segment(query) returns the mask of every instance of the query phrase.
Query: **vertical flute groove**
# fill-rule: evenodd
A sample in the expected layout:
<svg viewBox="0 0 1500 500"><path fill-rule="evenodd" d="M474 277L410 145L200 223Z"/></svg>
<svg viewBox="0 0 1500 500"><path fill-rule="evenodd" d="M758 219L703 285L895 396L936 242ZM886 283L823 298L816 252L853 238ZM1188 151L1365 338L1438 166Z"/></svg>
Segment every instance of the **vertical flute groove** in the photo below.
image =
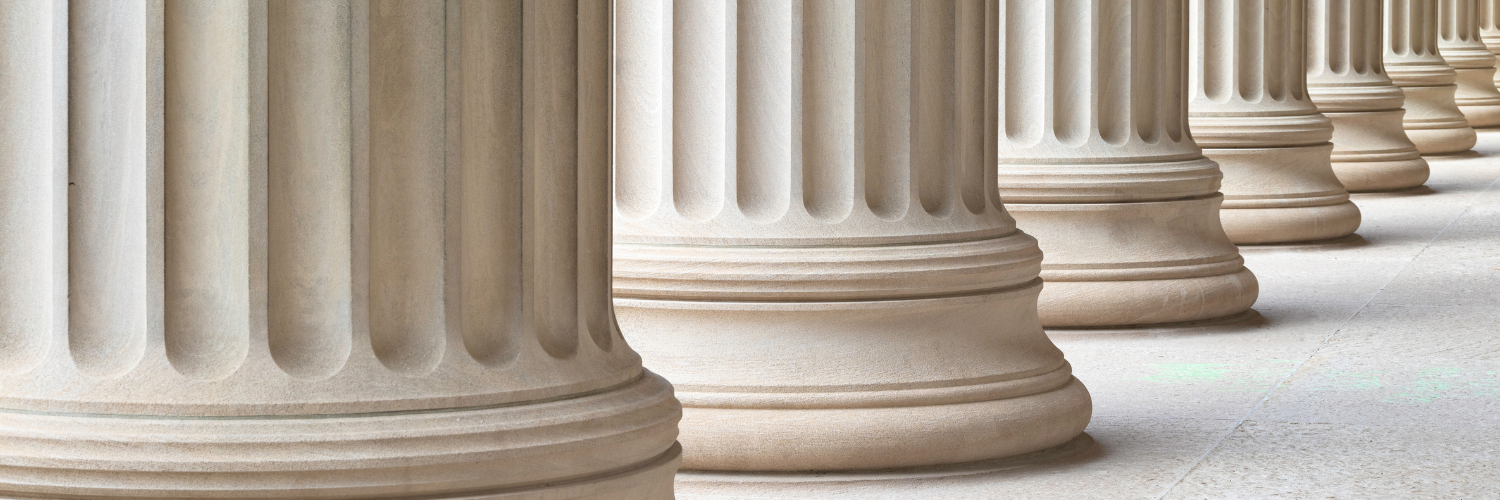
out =
<svg viewBox="0 0 1500 500"><path fill-rule="evenodd" d="M348 0L309 2L272 0L268 6L268 128L267 207L268 339L271 355L280 368L297 377L318 378L330 376L347 362L352 343L351 208L351 143L350 17Z"/></svg>
<svg viewBox="0 0 1500 500"><path fill-rule="evenodd" d="M952 2L918 1L913 3L911 45L913 55L911 72L912 128L912 165L920 203L926 213L946 217L953 209L957 192L954 188L957 165L955 118L957 114L955 95L957 88L956 59L956 4Z"/></svg>
<svg viewBox="0 0 1500 500"><path fill-rule="evenodd" d="M578 145L577 174L578 221L574 232L578 242L578 284L579 324L585 328L597 347L606 351L612 351L617 334L612 305L612 238L606 236L612 234L611 186L612 168L613 66L613 2L606 0L583 0L578 3L577 24L577 141Z"/></svg>
<svg viewBox="0 0 1500 500"><path fill-rule="evenodd" d="M671 79L661 77L671 74L671 47L669 42L671 17L670 1L619 2L616 7L618 36L633 42L617 47L617 76L615 80L620 94L630 97L617 103L620 109L614 129L618 140L614 145L616 163L623 165L665 166L669 160L670 138L670 88L657 83L670 85ZM662 204L664 180L661 168L621 168L615 172L614 195L616 208L622 216L636 219L648 217Z"/></svg>
<svg viewBox="0 0 1500 500"><path fill-rule="evenodd" d="M248 230L248 11L246 3L229 0L202 2L170 0L165 5L165 339L168 358L176 370L194 378L219 378L236 370L248 354L249 319Z"/></svg>
<svg viewBox="0 0 1500 500"><path fill-rule="evenodd" d="M855 74L856 0L832 0L825 2L805 2L803 18L804 55L803 84L803 202L810 215L822 221L840 221L850 214L854 204L855 134Z"/></svg>
<svg viewBox="0 0 1500 500"><path fill-rule="evenodd" d="M987 151L987 144L993 145L993 139L987 138L987 107L980 104L987 102L987 94L993 91L987 79L986 47L988 40L986 29L986 0L959 0L955 12L955 72L957 81L955 87L955 147L954 186L960 200L971 213L978 214L987 211L986 188L995 184L986 182L986 171L995 167L996 158L992 149Z"/></svg>
<svg viewBox="0 0 1500 500"><path fill-rule="evenodd" d="M522 145L521 96L521 0L466 0L462 7L462 59L461 174L466 195L462 197L461 301L463 338L468 353L479 362L493 367L508 362L516 355L522 328L522 229L521 158Z"/></svg>
<svg viewBox="0 0 1500 500"><path fill-rule="evenodd" d="M17 0L0 4L0 202L0 298L0 372L22 372L41 362L54 329L53 276L53 140L54 119L52 89L54 43L52 2L39 0Z"/></svg>
<svg viewBox="0 0 1500 500"><path fill-rule="evenodd" d="M691 94L674 93L672 105L674 138L672 142L672 198L679 213L692 220L705 221L717 215L723 209L725 190L725 166L728 150L727 126L728 122L727 41L729 24L726 3L690 1L677 3L672 8L673 22L672 61L673 87L688 87L702 90Z"/></svg>
<svg viewBox="0 0 1500 500"><path fill-rule="evenodd" d="M445 11L443 2L410 2L399 0L371 0L370 5L370 221L369 317L371 346L379 360L390 369L407 374L427 373L439 364L445 343L444 288L445 34Z"/></svg>
<svg viewBox="0 0 1500 500"><path fill-rule="evenodd" d="M899 219L906 214L910 202L911 152L911 81L912 4L908 1L861 3L865 24L863 129L864 133L864 147L862 162L864 169L864 197L869 210L878 217L889 220Z"/></svg>
<svg viewBox="0 0 1500 500"><path fill-rule="evenodd" d="M1004 132L1009 141L1021 145L1033 145L1041 139L1046 122L1046 91L1048 59L1046 37L1042 33L1046 28L1047 6L1045 2L1005 2L1001 9L1003 30L1000 39L1004 65L1004 78L999 81L1002 96L1000 114L1005 125Z"/></svg>
<svg viewBox="0 0 1500 500"><path fill-rule="evenodd" d="M1102 15L1087 12L1089 18L1083 21L1091 25L1090 33L1096 33L1097 66L1090 96L1097 104L1099 136L1109 145L1122 145L1128 141L1131 130L1131 86L1119 81L1132 78L1131 64L1132 54L1130 16ZM1090 7L1102 11L1123 8L1118 2Z"/></svg>
<svg viewBox="0 0 1500 500"><path fill-rule="evenodd" d="M736 18L737 40L737 128L736 199L739 211L752 220L763 222L774 221L787 212L790 203L792 94L791 55L792 5L789 0L763 0L752 2L737 2L738 13Z"/></svg>
<svg viewBox="0 0 1500 500"><path fill-rule="evenodd" d="M1053 23L1056 27L1053 33L1052 54L1048 63L1054 69L1051 76L1052 92L1050 103L1053 109L1052 124L1054 136L1062 143L1075 146L1088 140L1093 127L1094 104L1095 60L1091 55L1095 48L1095 30L1091 29L1092 9L1086 0L1054 0L1052 7ZM1056 33L1068 33L1061 36Z"/></svg>
<svg viewBox="0 0 1500 500"><path fill-rule="evenodd" d="M115 375L130 369L143 358L146 342L147 314L146 290L147 286L147 183L146 176L147 10L145 4L107 0L74 0L69 6L69 302L69 347L73 360L82 371L94 375Z"/></svg>
<svg viewBox="0 0 1500 500"><path fill-rule="evenodd" d="M578 109L578 69L577 6L574 2L528 2L523 4L522 91L522 117L523 209L530 224L523 224L523 239L530 244L522 251L531 253L523 259L531 264L524 275L530 282L524 300L530 301L531 327L545 351L555 357L569 357L576 352L579 339L578 293L579 257L577 222L579 215L578 179L579 167L577 119Z"/></svg>

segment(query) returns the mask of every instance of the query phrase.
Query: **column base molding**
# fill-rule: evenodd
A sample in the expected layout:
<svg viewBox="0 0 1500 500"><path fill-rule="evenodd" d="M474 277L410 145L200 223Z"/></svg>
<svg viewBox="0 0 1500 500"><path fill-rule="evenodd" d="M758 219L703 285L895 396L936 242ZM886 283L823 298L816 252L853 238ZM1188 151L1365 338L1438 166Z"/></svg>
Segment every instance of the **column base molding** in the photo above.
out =
<svg viewBox="0 0 1500 500"><path fill-rule="evenodd" d="M1219 163L1224 173L1223 191L1225 198L1220 214L1224 229L1230 240L1237 244L1285 243L1336 238L1352 234L1361 223L1358 208L1350 202L1348 194L1330 167L1331 143L1314 145L1268 148L1205 149L1205 154Z"/></svg>
<svg viewBox="0 0 1500 500"><path fill-rule="evenodd" d="M1405 111L1401 109L1362 112L1325 112L1335 125L1333 142L1335 147L1331 155L1331 165L1337 179L1350 192L1369 192L1405 189L1419 186L1425 183L1430 173L1427 163L1407 136L1402 124Z"/></svg>
<svg viewBox="0 0 1500 500"><path fill-rule="evenodd" d="M641 378L606 392L545 403L497 407L346 415L211 417L150 417L92 414L59 414L0 411L0 437L7 445L0 453L0 498L375 498L498 499L667 498L681 451L673 440L678 413L670 384L648 371Z"/></svg>
<svg viewBox="0 0 1500 500"><path fill-rule="evenodd" d="M1437 86L1401 87L1406 95L1405 108L1407 112L1402 121L1408 136L1421 154L1452 154L1470 150L1477 142L1477 136L1453 99L1458 85L1451 84Z"/></svg>

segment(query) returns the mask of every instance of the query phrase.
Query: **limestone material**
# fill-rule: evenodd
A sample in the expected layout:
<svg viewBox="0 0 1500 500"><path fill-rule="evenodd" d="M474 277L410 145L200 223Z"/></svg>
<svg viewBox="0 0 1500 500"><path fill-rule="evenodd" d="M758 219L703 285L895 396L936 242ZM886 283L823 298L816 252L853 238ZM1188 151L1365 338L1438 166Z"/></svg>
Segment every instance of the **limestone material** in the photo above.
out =
<svg viewBox="0 0 1500 500"><path fill-rule="evenodd" d="M0 3L0 62L0 112L0 200L14 209L0 213L0 319L6 347L0 366L0 497L56 498L669 498L680 451L674 441L680 409L666 381L644 369L613 323L610 302L610 19L609 2L188 1L25 0ZM52 209L54 142L68 148L66 212ZM66 135L48 125L67 115Z"/></svg>
<svg viewBox="0 0 1500 500"><path fill-rule="evenodd" d="M1500 92L1494 84L1496 58L1483 43L1479 28L1479 0L1439 0L1439 47L1444 60L1455 68L1457 89L1455 95L1455 101L1472 128L1500 126Z"/></svg>
<svg viewBox="0 0 1500 500"><path fill-rule="evenodd" d="M1333 123L1331 166L1339 182L1350 192L1390 191L1421 186L1429 176L1429 167L1407 135L1402 125L1404 96L1385 73L1383 62L1383 9L1378 2L1348 2L1333 0L1308 0L1306 36L1307 52L1307 92L1319 111Z"/></svg>
<svg viewBox="0 0 1500 500"><path fill-rule="evenodd" d="M1500 0L1478 0L1477 5L1478 12L1477 19L1481 40L1492 53L1500 55ZM1496 73L1494 81L1496 87L1500 87L1500 72Z"/></svg>
<svg viewBox="0 0 1500 500"><path fill-rule="evenodd" d="M1455 101L1457 73L1445 60L1438 47L1438 0L1384 0L1386 36L1385 43L1384 66L1393 83L1402 89L1405 96L1403 124L1409 138L1422 154L1454 154L1471 150L1477 137Z"/></svg>
<svg viewBox="0 0 1500 500"><path fill-rule="evenodd" d="M1189 120L1192 133L1207 157L1217 162L1223 172L1221 220L1229 239L1238 244L1284 243L1339 238L1353 233L1359 226L1359 213L1330 166L1332 122L1320 113L1306 92L1305 59L1306 3L1302 0L1194 0L1191 7Z"/></svg>
<svg viewBox="0 0 1500 500"><path fill-rule="evenodd" d="M1090 418L1090 396L1040 328L1036 306L1041 252L1001 206L995 183L996 95L993 49L997 8L1017 8L1002 2L740 2L727 5L700 1L622 0L617 3L615 304L623 332L651 367L673 380L683 404L683 469L722 471L816 471L881 469L967 462L1023 454L1063 444L1078 436Z"/></svg>
<svg viewBox="0 0 1500 500"><path fill-rule="evenodd" d="M1187 129L1186 69L1187 5L1184 1L1142 2L1118 9L1083 9L1068 16L1047 16L1054 3L1016 0L1005 3L1007 28L1001 30L1000 106L999 183L1004 201L1023 229L1036 236L1046 256L1041 275L1047 283L1038 303L1042 322L1049 327L1099 327L1185 322L1236 315L1248 310L1258 294L1257 282L1224 232L1219 219L1219 166L1204 157ZM1065 43L1093 30L1102 42L1074 45ZM1069 82L1065 85L1044 85L1040 82Z"/></svg>

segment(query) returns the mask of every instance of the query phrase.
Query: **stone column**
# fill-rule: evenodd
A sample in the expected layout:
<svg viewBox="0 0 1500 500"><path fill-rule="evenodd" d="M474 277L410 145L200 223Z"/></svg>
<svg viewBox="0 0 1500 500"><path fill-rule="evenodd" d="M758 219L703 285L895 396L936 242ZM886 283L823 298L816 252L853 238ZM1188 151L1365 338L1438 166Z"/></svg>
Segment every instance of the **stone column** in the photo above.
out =
<svg viewBox="0 0 1500 500"><path fill-rule="evenodd" d="M680 409L664 379L645 371L612 322L609 287L611 14L608 2L198 1L73 0L56 12L65 18L68 80L59 88L37 75L50 75L49 1L0 2L0 100L27 104L0 108L0 200L30 211L5 211L0 300L8 345L0 366L0 496L97 498L669 498L680 451L674 442ZM69 92L67 231L51 234L46 201L48 114L37 106L54 87ZM65 240L69 262L65 291L34 275L50 272L53 238ZM66 295L66 323L46 320L50 300Z"/></svg>
<svg viewBox="0 0 1500 500"><path fill-rule="evenodd" d="M1258 296L1258 284L1221 227L1218 165L1206 159L1188 131L1186 83L1187 4L1182 0L1121 3L1101 7L1052 1L1006 0L1001 16L1001 41L999 179L1002 196L1022 227L1037 237L1046 256L1041 275L1047 283L1039 304L1043 324L1056 327L1124 326L1206 320L1245 314Z"/></svg>
<svg viewBox="0 0 1500 500"><path fill-rule="evenodd" d="M1383 64L1382 9L1380 4L1366 1L1308 0L1307 47L1307 92L1319 110L1333 122L1331 166L1339 181L1351 192L1385 191L1421 186L1429 177L1429 168L1402 128L1404 96L1385 73Z"/></svg>
<svg viewBox="0 0 1500 500"><path fill-rule="evenodd" d="M1384 64L1387 74L1404 93L1406 114L1403 121L1408 136L1422 154L1451 154L1467 151L1473 147L1478 138L1455 102L1456 72L1444 59L1438 48L1438 0L1384 0L1386 37Z"/></svg>
<svg viewBox="0 0 1500 500"><path fill-rule="evenodd" d="M1500 93L1494 82L1496 57L1489 50L1481 38L1479 26L1479 0L1439 0L1439 47L1444 60L1456 70L1456 84L1455 101L1471 127L1489 127L1500 126Z"/></svg>
<svg viewBox="0 0 1500 500"><path fill-rule="evenodd" d="M1224 175L1221 220L1230 240L1241 245L1325 240L1350 235L1358 228L1361 216L1330 166L1332 123L1316 109L1306 90L1305 38L1306 8L1304 0L1192 0L1191 17L1189 127L1207 157L1219 163Z"/></svg>
<svg viewBox="0 0 1500 500"><path fill-rule="evenodd" d="M1021 454L1064 444L1080 434L1090 418L1090 398L1038 324L1035 305L1041 254L1000 205L994 181L995 100L993 2L938 0L917 1L737 2L622 0L618 1L615 301L623 331L651 367L673 380L683 404L684 468L736 471L798 471L890 468L955 463Z"/></svg>
<svg viewBox="0 0 1500 500"><path fill-rule="evenodd" d="M1478 5L1478 23L1481 40L1492 53L1500 55L1500 0L1479 0ZM1497 73L1493 82L1500 88L1500 72Z"/></svg>

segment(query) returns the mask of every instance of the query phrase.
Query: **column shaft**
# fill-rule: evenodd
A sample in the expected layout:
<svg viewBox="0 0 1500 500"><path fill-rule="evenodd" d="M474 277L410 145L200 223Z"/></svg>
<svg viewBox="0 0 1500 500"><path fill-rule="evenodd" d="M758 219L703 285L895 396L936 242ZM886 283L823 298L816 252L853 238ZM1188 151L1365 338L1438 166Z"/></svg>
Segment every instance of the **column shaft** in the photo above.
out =
<svg viewBox="0 0 1500 500"><path fill-rule="evenodd" d="M54 159L54 111L53 107L54 19L52 2L44 0L22 0L0 4L0 346L0 373L21 373L43 362L55 333L53 275L56 264L53 253Z"/></svg>
<svg viewBox="0 0 1500 500"><path fill-rule="evenodd" d="M995 1L727 2L624 0L617 3L619 68L615 287L621 327L649 365L672 378L684 403L684 468L728 471L869 469L953 463L1019 454L1059 445L1079 435L1089 418L1089 398L1064 359L1042 332L1034 308L1040 252L998 203L993 150L998 118L993 64Z"/></svg>
<svg viewBox="0 0 1500 500"><path fill-rule="evenodd" d="M1380 4L1373 2L1350 2L1335 0L1308 0L1307 47L1307 84L1309 97L1333 124L1331 166L1339 181L1351 192L1386 191L1420 186L1428 178L1429 168L1402 128L1404 95L1384 72L1383 10Z"/></svg>
<svg viewBox="0 0 1500 500"><path fill-rule="evenodd" d="M1332 122L1320 113L1308 95L1306 85L1306 3L1302 0L1194 0L1191 7L1190 84L1192 95L1189 105L1191 131L1207 157L1219 163L1224 175L1222 188L1225 198L1220 215L1230 240L1240 244L1277 243L1324 240L1351 235L1359 226L1360 214L1330 166Z"/></svg>
<svg viewBox="0 0 1500 500"><path fill-rule="evenodd" d="M69 267L68 331L50 332L50 320L21 330L0 371L0 497L95 498L669 498L680 451L674 440L681 409L664 379L642 369L639 356L623 343L610 306L611 11L608 0L469 2L242 0L135 2L76 0L68 11L71 195L66 239L75 263ZM39 274L18 295L42 313L51 302L53 212L45 199L54 172L48 142L53 67L49 1L0 3L0 101L29 103L0 109L0 206L26 207L30 212L0 211L0 229L36 233L23 239L5 239L1 267L25 256L17 242L42 246L20 272ZM250 196L252 162L265 157L264 196ZM248 299L256 282L267 284L265 303ZM251 127L256 102L265 103L265 123ZM0 277L0 299L15 290L8 275ZM256 316L267 318L266 336L249 326ZM153 161L158 139L164 155L159 171ZM148 291L165 286L161 302Z"/></svg>
<svg viewBox="0 0 1500 500"><path fill-rule="evenodd" d="M1500 92L1494 83L1496 57L1489 51L1482 39L1479 26L1481 0L1439 0L1439 47L1444 60L1456 70L1456 82L1455 101L1471 127L1489 127L1500 126Z"/></svg>
<svg viewBox="0 0 1500 500"><path fill-rule="evenodd" d="M1384 0L1386 42L1383 64L1392 81L1404 91L1406 114L1402 120L1408 136L1422 154L1448 154L1466 151L1474 146L1478 138L1455 102L1456 72L1444 59L1438 48L1438 0Z"/></svg>
<svg viewBox="0 0 1500 500"><path fill-rule="evenodd" d="M1203 157L1187 128L1187 3L1178 1L1089 4L1055 1L1009 0L1002 3L1000 23L1000 80L999 187L1008 207L1023 228L1036 235L1046 256L1040 275L1047 283L1039 304L1043 324L1053 327L1096 327L1170 323L1226 317L1246 313L1258 294L1258 285L1220 225L1219 166Z"/></svg>

